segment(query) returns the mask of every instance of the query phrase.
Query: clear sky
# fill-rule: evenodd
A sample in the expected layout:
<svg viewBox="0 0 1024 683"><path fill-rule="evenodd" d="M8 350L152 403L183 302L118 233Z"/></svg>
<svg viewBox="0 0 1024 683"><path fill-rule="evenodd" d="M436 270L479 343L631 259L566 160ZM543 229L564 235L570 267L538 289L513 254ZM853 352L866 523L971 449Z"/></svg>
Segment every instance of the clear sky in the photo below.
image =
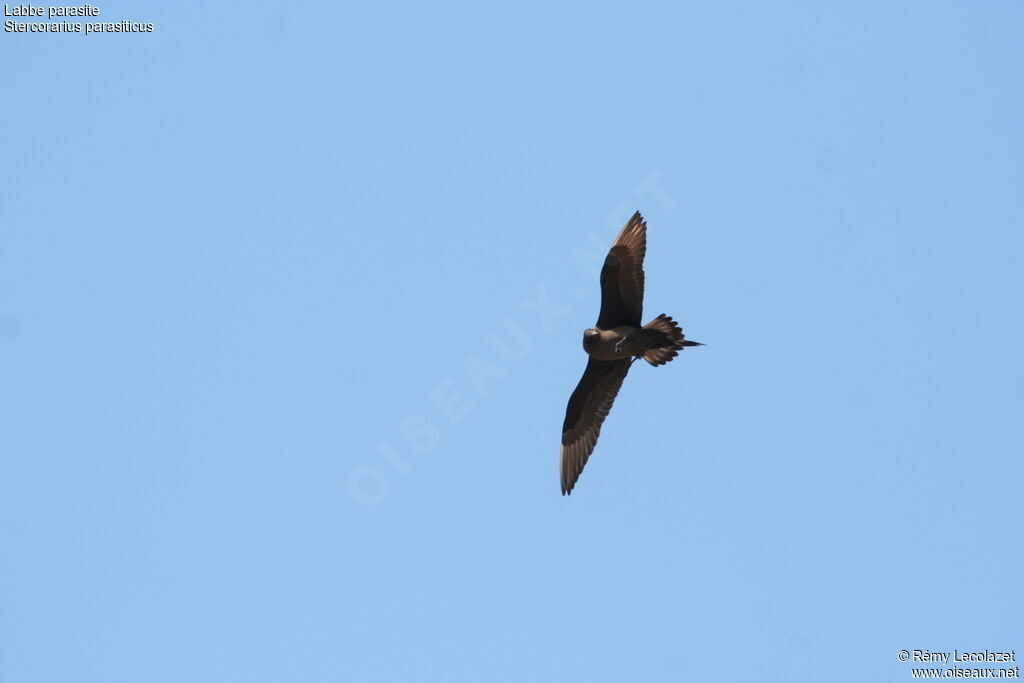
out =
<svg viewBox="0 0 1024 683"><path fill-rule="evenodd" d="M465 4L100 2L101 19L154 22L152 34L1 34L0 184L0 681L199 681L911 681L899 650L1024 650L1021 306L1024 211L1024 7L1019 3L527 3L485 8ZM660 368L634 365L573 496L559 495L558 450L566 402L586 363L580 334L596 321L599 293L595 264L634 209L649 220L645 319L665 311L705 345Z"/></svg>

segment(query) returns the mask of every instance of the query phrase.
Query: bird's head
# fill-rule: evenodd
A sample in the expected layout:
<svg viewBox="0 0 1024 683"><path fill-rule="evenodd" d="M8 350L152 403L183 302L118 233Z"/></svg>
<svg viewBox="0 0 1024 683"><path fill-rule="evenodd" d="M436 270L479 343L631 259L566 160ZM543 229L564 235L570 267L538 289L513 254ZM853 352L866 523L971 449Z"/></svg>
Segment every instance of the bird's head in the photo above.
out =
<svg viewBox="0 0 1024 683"><path fill-rule="evenodd" d="M596 328L589 328L584 331L584 339L595 337L599 335L599 330Z"/></svg>
<svg viewBox="0 0 1024 683"><path fill-rule="evenodd" d="M583 346L585 350L588 350L598 343L601 334L597 328L587 328L583 334Z"/></svg>

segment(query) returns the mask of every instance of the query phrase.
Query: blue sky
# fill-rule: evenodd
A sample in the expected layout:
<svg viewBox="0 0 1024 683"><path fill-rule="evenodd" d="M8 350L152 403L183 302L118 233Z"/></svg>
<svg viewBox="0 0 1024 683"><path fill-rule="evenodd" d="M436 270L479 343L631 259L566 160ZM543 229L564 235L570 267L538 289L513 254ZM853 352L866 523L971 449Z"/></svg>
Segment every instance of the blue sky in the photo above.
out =
<svg viewBox="0 0 1024 683"><path fill-rule="evenodd" d="M1024 650L1021 579L1022 239L1024 9L1017 3L582 3L505 5L101 3L101 19L154 22L152 35L0 35L4 74L0 176L0 681L910 681L899 649ZM586 363L580 332L595 323L600 296L592 263L635 209L649 220L646 317L668 312L705 345L660 368L634 366L573 497L559 496L558 447L565 404Z"/></svg>

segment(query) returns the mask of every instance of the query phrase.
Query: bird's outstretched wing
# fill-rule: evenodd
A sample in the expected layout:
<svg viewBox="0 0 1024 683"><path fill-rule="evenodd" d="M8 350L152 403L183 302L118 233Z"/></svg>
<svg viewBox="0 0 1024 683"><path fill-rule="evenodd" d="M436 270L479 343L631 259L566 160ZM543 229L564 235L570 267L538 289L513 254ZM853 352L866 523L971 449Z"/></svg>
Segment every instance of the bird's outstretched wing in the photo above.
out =
<svg viewBox="0 0 1024 683"><path fill-rule="evenodd" d="M596 444L602 424L611 407L631 364L631 360L603 361L590 358L586 370L569 400L563 427L561 453L561 487L563 495L570 494Z"/></svg>
<svg viewBox="0 0 1024 683"><path fill-rule="evenodd" d="M604 263L600 277L602 293L602 302L597 326L605 330L621 325L641 326L645 278L643 268L643 262L646 251L646 223L640 213L636 212L624 226L614 242Z"/></svg>

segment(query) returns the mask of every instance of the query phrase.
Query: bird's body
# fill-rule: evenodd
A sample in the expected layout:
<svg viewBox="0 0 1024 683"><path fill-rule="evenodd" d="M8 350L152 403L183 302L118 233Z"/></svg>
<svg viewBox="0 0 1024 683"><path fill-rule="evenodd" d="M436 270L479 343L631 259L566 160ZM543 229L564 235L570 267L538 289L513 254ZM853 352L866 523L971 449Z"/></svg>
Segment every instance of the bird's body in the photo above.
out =
<svg viewBox="0 0 1024 683"><path fill-rule="evenodd" d="M591 328L584 332L583 349L593 358L606 361L620 360L630 358L634 355L634 344L631 340L634 332L639 329L629 326L621 326L608 330L602 330L598 328Z"/></svg>
<svg viewBox="0 0 1024 683"><path fill-rule="evenodd" d="M643 260L646 252L646 224L638 211L625 225L613 244L601 271L602 303L597 325L584 331L583 347L590 357L587 368L569 401L563 426L561 457L561 483L563 495L570 494L595 445L602 425L633 361L641 357L654 367L671 361L683 347L701 345L685 339L682 331L673 319L663 314L641 327L644 284Z"/></svg>
<svg viewBox="0 0 1024 683"><path fill-rule="evenodd" d="M694 345L698 343L681 340L675 340L667 333L659 329L641 328L630 326L617 326L609 330L603 330L599 328L590 328L584 332L583 347L587 354L596 359L607 361L646 357L651 351L676 350L676 341L681 341L684 346Z"/></svg>

